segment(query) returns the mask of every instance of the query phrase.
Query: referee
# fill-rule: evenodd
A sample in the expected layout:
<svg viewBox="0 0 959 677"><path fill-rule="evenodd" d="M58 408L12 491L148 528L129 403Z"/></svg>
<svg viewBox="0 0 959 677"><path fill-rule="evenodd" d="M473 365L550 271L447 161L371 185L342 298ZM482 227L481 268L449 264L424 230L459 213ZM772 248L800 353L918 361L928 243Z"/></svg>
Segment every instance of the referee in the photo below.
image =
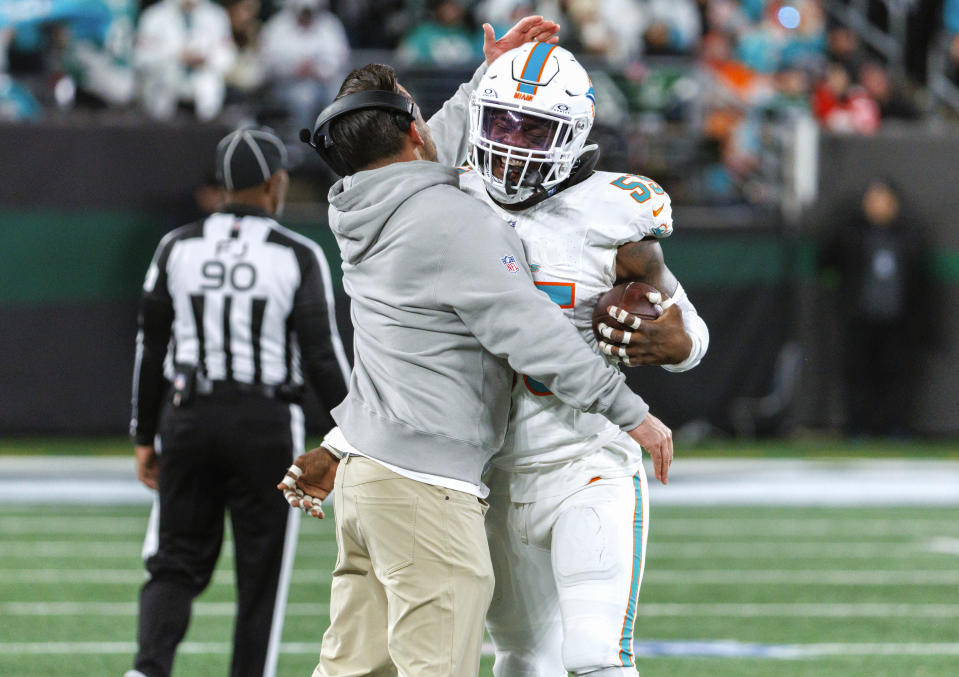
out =
<svg viewBox="0 0 959 677"><path fill-rule="evenodd" d="M264 129L245 128L227 135L217 146L217 172L227 192L226 206L204 220L171 231L159 244L145 279L139 315L131 424L140 481L158 492L144 547L148 579L140 593L138 648L134 668L125 677L168 677L176 649L187 629L193 600L209 583L222 545L225 508L229 509L234 542L237 602L231 677L248 677L274 674L298 523L274 485L304 444L303 416L299 403L305 375L328 410L345 397L349 368L336 326L329 267L318 245L282 227L271 217L281 212L288 183L285 148L278 138Z"/></svg>

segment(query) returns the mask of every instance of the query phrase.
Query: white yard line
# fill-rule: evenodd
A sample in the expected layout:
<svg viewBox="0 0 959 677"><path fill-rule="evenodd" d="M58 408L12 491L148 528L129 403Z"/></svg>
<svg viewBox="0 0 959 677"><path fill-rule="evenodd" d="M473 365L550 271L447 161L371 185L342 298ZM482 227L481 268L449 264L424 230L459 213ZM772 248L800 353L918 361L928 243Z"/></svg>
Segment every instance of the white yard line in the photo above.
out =
<svg viewBox="0 0 959 677"><path fill-rule="evenodd" d="M141 584L145 579L145 572L140 567L131 569L97 569L87 570L65 569L0 569L0 584L31 584L44 585L77 584L122 585ZM327 584L331 581L332 575L330 569L313 568L297 571L294 575L292 584ZM211 585L234 585L234 572L228 569L219 569L214 574Z"/></svg>
<svg viewBox="0 0 959 677"><path fill-rule="evenodd" d="M74 560L82 558L97 559L140 559L142 539L134 541L73 541L61 540L0 542L0 562L9 557L39 557L60 558L65 557ZM303 540L300 544L297 561L323 556L335 556L337 552L336 541L332 539L324 541ZM233 542L225 541L220 554L221 559L233 559Z"/></svg>
<svg viewBox="0 0 959 677"><path fill-rule="evenodd" d="M844 586L853 585L888 586L959 585L959 571L953 570L814 570L714 569L690 569L676 571L651 570L646 573L645 581L650 584L706 585L763 585ZM89 570L34 568L30 569L0 569L0 584L69 584L86 583L105 585L126 585L142 583L145 575L141 569L95 569ZM330 570L317 567L297 570L293 578L293 584L328 583L331 579ZM219 569L214 573L213 585L233 585L234 573L228 569Z"/></svg>
<svg viewBox="0 0 959 677"><path fill-rule="evenodd" d="M0 561L14 557L47 558L69 558L73 560L86 559L139 559L142 543L142 541L63 541L59 540L43 541L14 541L0 543ZM225 550L220 556L228 554Z"/></svg>
<svg viewBox="0 0 959 677"><path fill-rule="evenodd" d="M896 536L906 532L914 536L917 529L933 531L935 535L952 532L959 538L959 527L955 520L942 520L936 512L928 519L913 514L886 518L864 518L846 517L841 521L825 518L740 517L660 518L653 509L650 524L661 534L672 536L706 535L727 536L754 536L769 537L803 535L816 536L831 535L838 538L849 535L864 536ZM142 536L146 529L147 517L114 516L57 517L49 515L0 515L0 534L13 534L74 535L82 533ZM335 534L332 530L308 536L322 540L333 540Z"/></svg>
<svg viewBox="0 0 959 677"><path fill-rule="evenodd" d="M713 558L753 560L757 558L855 560L879 558L886 559L911 559L921 556L959 555L959 539L940 538L904 543L893 543L873 541L829 542L821 540L806 542L734 541L699 541L687 539L682 542L657 540L655 530L649 545L648 557L652 559L709 557ZM0 542L0 563L9 558L55 558L107 560L139 560L142 541L74 541L60 540L26 541ZM335 540L301 541L297 559L301 563L336 555L337 549ZM233 560L232 544L225 542L221 554L221 560Z"/></svg>
<svg viewBox="0 0 959 677"><path fill-rule="evenodd" d="M634 651L638 657L677 657L690 656L726 658L808 659L829 656L948 656L959 655L959 643L849 643L777 644L746 643L731 640L681 641L659 641L639 640L634 642Z"/></svg>
<svg viewBox="0 0 959 677"><path fill-rule="evenodd" d="M136 652L138 646L131 642L0 642L0 655L44 655L57 654L80 655L107 655L132 654ZM212 650L208 653L220 653L218 645L209 645ZM184 647L193 642L185 642L180 645L179 650L183 651ZM227 646L224 642L223 646Z"/></svg>
<svg viewBox="0 0 959 677"><path fill-rule="evenodd" d="M810 506L959 506L959 461L920 459L684 459L680 457L672 466L669 486L650 483L650 501L652 505L702 506L715 505ZM135 480L132 458L58 457L54 465L49 457L0 457L0 503L28 505L33 504L149 504L153 494ZM44 489L41 493L35 489L41 483Z"/></svg>
<svg viewBox="0 0 959 677"><path fill-rule="evenodd" d="M805 645L793 645L799 656L806 657L824 656L828 655L899 656L905 655L914 656L959 655L959 643L820 643Z"/></svg>
<svg viewBox="0 0 959 677"><path fill-rule="evenodd" d="M94 534L141 535L145 533L148 519L147 515L135 517L127 516L98 516L70 517L47 515L0 515L0 533L9 534L54 534L73 535L85 533Z"/></svg>
<svg viewBox="0 0 959 677"><path fill-rule="evenodd" d="M917 618L959 618L959 604L885 603L657 603L647 604L640 602L640 617L725 617L746 618L755 617L850 618L883 617L892 615ZM61 616L114 616L135 617L137 610L136 602L38 602L12 601L0 603L0 614L11 617L26 616L54 617ZM231 602L196 602L193 607L194 614L201 617L233 617L236 605ZM327 603L290 603L286 614L292 617L323 618L329 614L329 608Z"/></svg>
<svg viewBox="0 0 959 677"><path fill-rule="evenodd" d="M922 618L959 618L959 604L889 603L705 603L659 603L645 604L640 601L638 614L640 618L657 616L668 617L735 617L739 618L758 617L800 617L819 618L834 617L843 618L900 616Z"/></svg>
<svg viewBox="0 0 959 677"><path fill-rule="evenodd" d="M148 514L139 517L121 516L102 516L66 517L60 514L54 515L8 515L0 515L0 534L21 535L69 535L76 536L80 534L103 535L107 534L125 537L142 537L146 531L148 522ZM303 536L304 543L315 540L324 541L333 541L335 537L332 526L326 531L316 531L312 528ZM226 520L226 533L229 533L229 524ZM308 522L312 527L314 522Z"/></svg>
<svg viewBox="0 0 959 677"><path fill-rule="evenodd" d="M954 520L942 520L938 512L930 513L935 519L925 519L921 516L911 515L889 518L858 518L845 515L841 521L827 518L806 519L801 517L793 519L752 517L694 518L658 518L655 509L651 509L651 526L661 533L673 536L701 535L744 536L759 535L763 537L804 535L815 536L827 535L837 537L852 535L859 537L870 536L896 536L906 533L915 536L917 530L930 531L935 535L952 532L959 536L959 524Z"/></svg>
<svg viewBox="0 0 959 677"><path fill-rule="evenodd" d="M737 584L815 585L959 585L959 571L951 570L739 570L730 569L714 570L693 570L678 571L647 571L643 580L652 583L685 584Z"/></svg>
<svg viewBox="0 0 959 677"><path fill-rule="evenodd" d="M902 559L914 558L918 555L955 554L959 551L959 544L954 545L949 541L941 542L937 540L912 543L886 543L873 541L837 542L812 541L805 543L777 543L758 541L694 541L687 539L683 543L658 541L654 535L649 542L649 557L654 559L664 557L699 557L703 556L750 560L759 557L770 557L790 559L826 559L849 560L871 559L875 557ZM104 560L139 560L142 541L23 541L5 542L0 545L0 562L9 557L89 559ZM301 542L297 562L336 555L336 541ZM225 543L219 557L233 559L232 545Z"/></svg>
<svg viewBox="0 0 959 677"><path fill-rule="evenodd" d="M137 602L0 602L0 615L7 616L108 616L135 617L138 612ZM236 610L236 604L232 602L194 602L192 609L192 615L202 617L234 617ZM288 603L286 615L300 617L322 617L328 615L330 606L326 603Z"/></svg>
<svg viewBox="0 0 959 677"><path fill-rule="evenodd" d="M738 559L753 559L760 557L795 559L815 558L834 559L911 558L928 551L926 543L886 543L871 541L845 542L840 543L819 541L799 542L724 541L718 542L689 541L685 542L663 542L656 540L654 531L650 538L648 553L649 558L666 557L678 557L689 558L704 557Z"/></svg>
<svg viewBox="0 0 959 677"><path fill-rule="evenodd" d="M868 656L959 656L959 643L829 643L807 644L765 644L737 642L732 640L672 641L637 640L634 644L636 657L671 657L694 656L725 658L743 657L781 659L807 659L816 657L857 655ZM137 646L131 642L0 642L0 655L115 655L134 654ZM179 644L178 653L185 654L227 655L233 651L229 642L187 642ZM286 655L319 655L320 642L287 642L280 645L280 653ZM492 656L492 646L489 642L483 644L483 654Z"/></svg>
<svg viewBox="0 0 959 677"><path fill-rule="evenodd" d="M928 542L927 547L927 551L942 554L959 555L959 538L945 537L939 537Z"/></svg>

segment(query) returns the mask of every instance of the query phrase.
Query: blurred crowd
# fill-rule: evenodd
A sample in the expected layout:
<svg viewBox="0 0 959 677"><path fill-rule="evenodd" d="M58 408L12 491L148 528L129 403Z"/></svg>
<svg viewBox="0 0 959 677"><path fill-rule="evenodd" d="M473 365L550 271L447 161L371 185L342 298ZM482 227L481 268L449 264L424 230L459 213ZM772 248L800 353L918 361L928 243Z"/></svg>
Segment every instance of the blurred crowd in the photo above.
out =
<svg viewBox="0 0 959 677"><path fill-rule="evenodd" d="M947 36L949 77L953 83L959 86L959 0L944 0L944 8L943 17L944 29Z"/></svg>
<svg viewBox="0 0 959 677"><path fill-rule="evenodd" d="M682 123L699 129L713 145L722 170L716 181L735 181L757 169L767 120L810 115L826 130L871 135L886 120L919 118L922 90L908 81L901 64L889 64L847 27L828 18L821 0L221 0L3 0L0 4L0 120L30 120L58 110L121 109L163 120L184 116L235 123L251 119L288 131L307 125L332 97L361 50L376 50L397 65L466 70L482 59L482 22L491 22L499 35L522 16L538 13L562 23L561 42L591 65L599 99L600 122L617 125L629 117L659 124ZM950 47L952 76L959 82L959 0L943 0L941 23Z"/></svg>

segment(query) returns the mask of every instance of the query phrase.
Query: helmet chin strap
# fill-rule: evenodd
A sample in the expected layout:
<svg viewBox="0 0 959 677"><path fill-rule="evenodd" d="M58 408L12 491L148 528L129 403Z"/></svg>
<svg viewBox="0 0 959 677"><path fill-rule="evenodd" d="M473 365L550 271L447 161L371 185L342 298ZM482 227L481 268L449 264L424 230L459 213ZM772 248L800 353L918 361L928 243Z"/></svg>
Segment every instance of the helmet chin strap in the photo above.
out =
<svg viewBox="0 0 959 677"><path fill-rule="evenodd" d="M575 162L570 175L564 182L547 190L542 187L543 178L538 169L522 181L522 187L534 187L534 193L527 199L517 203L502 203L490 192L491 197L503 208L509 211L520 211L535 205L549 197L584 180L592 175L600 157L599 147L595 144L590 144L585 147ZM513 192L507 195L513 195L516 191L516 187L510 187ZM508 178L504 183L504 187L508 182Z"/></svg>
<svg viewBox="0 0 959 677"><path fill-rule="evenodd" d="M504 189L507 195L511 197L516 194L519 188L532 188L535 195L545 191L542 186L544 178L539 168L528 171L518 186L514 185L510 179L508 170L504 175Z"/></svg>

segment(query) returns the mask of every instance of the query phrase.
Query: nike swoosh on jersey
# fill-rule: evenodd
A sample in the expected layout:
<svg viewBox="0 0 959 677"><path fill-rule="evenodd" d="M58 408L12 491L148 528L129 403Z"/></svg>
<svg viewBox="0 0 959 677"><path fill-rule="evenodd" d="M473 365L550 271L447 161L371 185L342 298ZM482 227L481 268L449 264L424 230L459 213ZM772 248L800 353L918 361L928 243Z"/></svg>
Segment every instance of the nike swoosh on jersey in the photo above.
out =
<svg viewBox="0 0 959 677"><path fill-rule="evenodd" d="M664 203L660 205L658 209L653 209L652 212L653 216L656 217L660 214L663 209L665 205L665 203Z"/></svg>

